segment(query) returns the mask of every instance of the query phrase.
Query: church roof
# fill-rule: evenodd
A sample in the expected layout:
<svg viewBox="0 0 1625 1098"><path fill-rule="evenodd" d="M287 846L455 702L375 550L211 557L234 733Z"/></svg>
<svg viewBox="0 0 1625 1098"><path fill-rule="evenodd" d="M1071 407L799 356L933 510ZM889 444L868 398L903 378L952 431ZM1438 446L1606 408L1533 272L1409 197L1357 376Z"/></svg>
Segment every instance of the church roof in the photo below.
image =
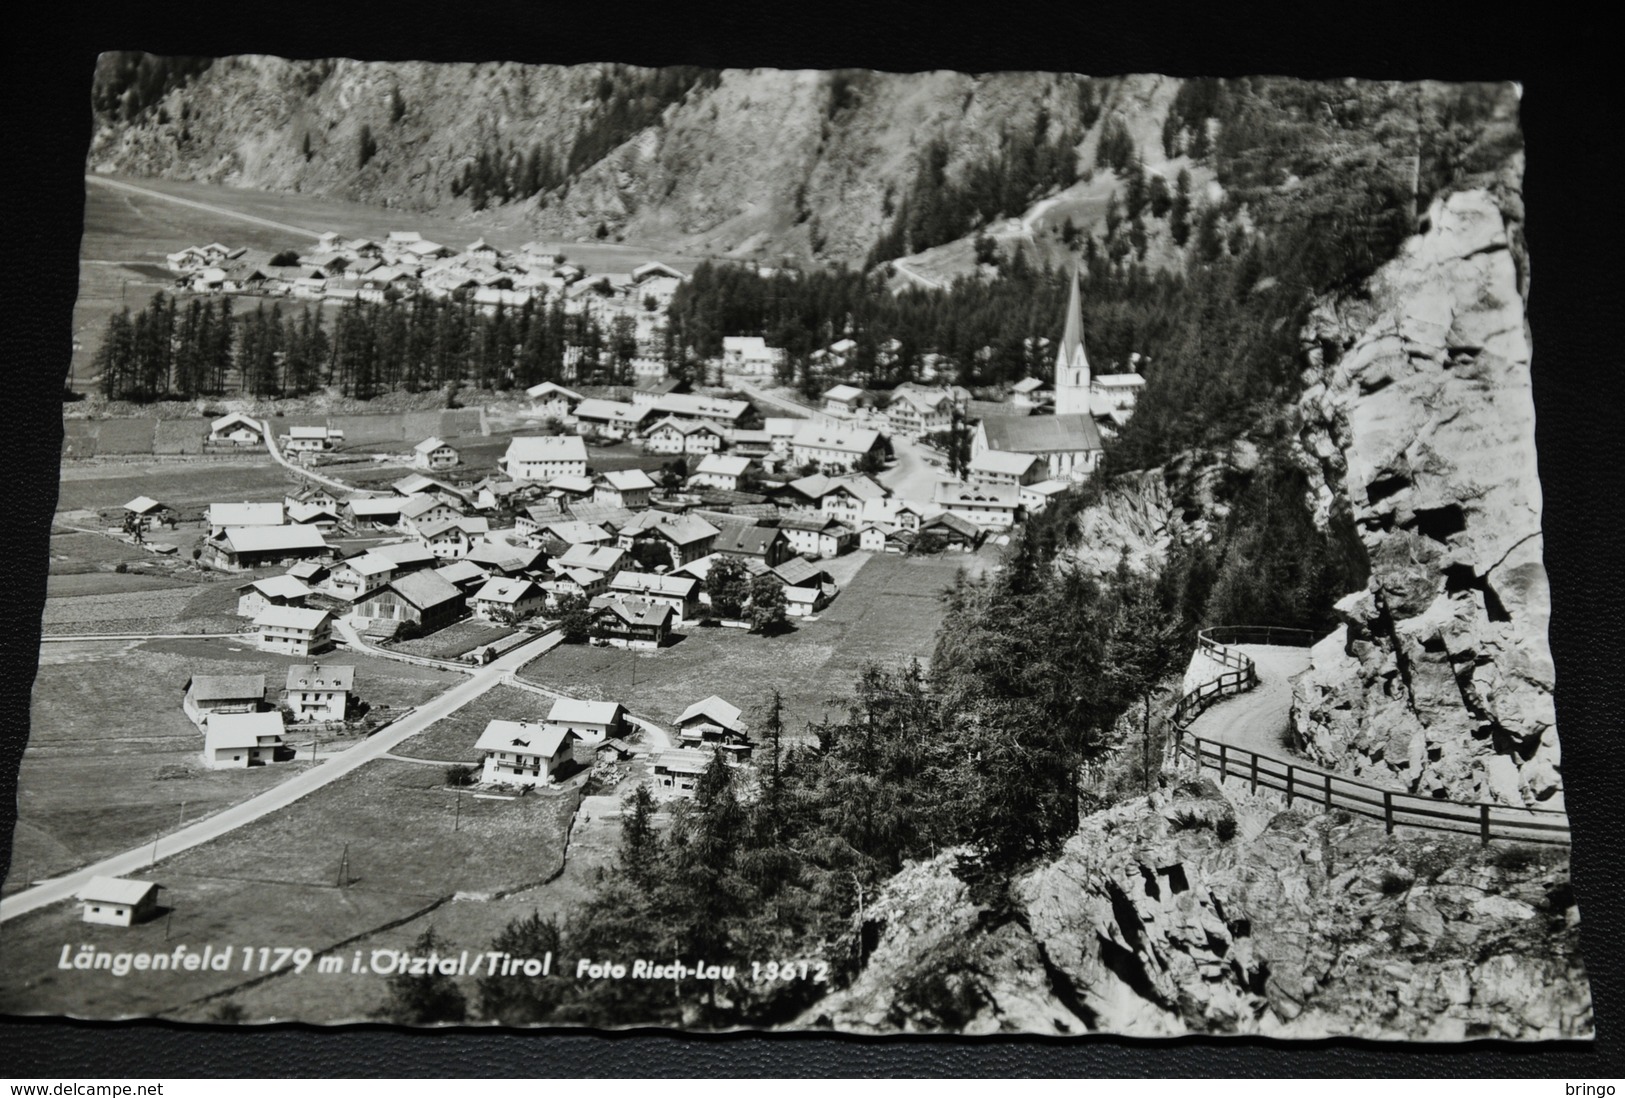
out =
<svg viewBox="0 0 1625 1098"><path fill-rule="evenodd" d="M1100 450L1103 444L1092 416L1084 414L1032 416L989 416L982 420L982 427L990 450L1040 454Z"/></svg>

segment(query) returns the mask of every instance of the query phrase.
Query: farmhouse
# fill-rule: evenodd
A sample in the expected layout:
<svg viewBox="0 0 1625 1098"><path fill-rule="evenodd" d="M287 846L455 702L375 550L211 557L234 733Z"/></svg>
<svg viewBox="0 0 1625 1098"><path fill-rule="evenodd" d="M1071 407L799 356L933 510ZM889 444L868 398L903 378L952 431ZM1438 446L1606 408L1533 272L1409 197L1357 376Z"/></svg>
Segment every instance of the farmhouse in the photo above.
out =
<svg viewBox="0 0 1625 1098"><path fill-rule="evenodd" d="M809 617L826 607L834 596L833 586L821 585L810 587L786 586L784 590L787 615L793 617Z"/></svg>
<svg viewBox="0 0 1625 1098"><path fill-rule="evenodd" d="M491 578L473 596L474 614L484 620L515 623L544 609L547 595L538 585L528 579L516 578Z"/></svg>
<svg viewBox="0 0 1625 1098"><path fill-rule="evenodd" d="M459 516L443 522L418 523L415 533L418 541L438 559L464 557L471 548L489 533L489 524L486 518Z"/></svg>
<svg viewBox="0 0 1625 1098"><path fill-rule="evenodd" d="M354 615L358 623L385 620L415 625L422 634L432 633L462 618L467 609L463 594L456 586L432 571L419 571L393 578L382 588L370 594L355 605Z"/></svg>
<svg viewBox="0 0 1625 1098"><path fill-rule="evenodd" d="M671 574L660 574L622 570L615 575L607 587L611 596L640 598L670 606L679 622L692 617L699 610L699 581L691 577Z"/></svg>
<svg viewBox="0 0 1625 1098"><path fill-rule="evenodd" d="M257 711L264 698L266 686L264 674L249 675L198 675L188 680L183 693L182 710L192 722L202 727L212 715L219 713L249 713Z"/></svg>
<svg viewBox="0 0 1625 1098"><path fill-rule="evenodd" d="M459 455L457 450L437 437L431 437L418 443L413 450L413 467L428 470L440 470L455 467L459 461Z"/></svg>
<svg viewBox="0 0 1625 1098"><path fill-rule="evenodd" d="M653 480L641 469L616 470L602 475L593 488L593 502L634 510L646 509L650 504L650 496L655 486Z"/></svg>
<svg viewBox="0 0 1625 1098"><path fill-rule="evenodd" d="M718 533L717 528L697 517L648 510L638 515L619 532L619 545L630 550L638 540L657 539L667 545L672 556L672 567L680 567L711 553Z"/></svg>
<svg viewBox="0 0 1625 1098"><path fill-rule="evenodd" d="M969 466L969 479L980 484L1003 484L1024 485L1033 484L1044 478L1047 466L1034 454L989 450L973 458Z"/></svg>
<svg viewBox="0 0 1625 1098"><path fill-rule="evenodd" d="M400 524L404 530L416 535L422 527L450 522L460 518L462 513L458 507L438 496L426 494L418 494L405 498L400 505Z"/></svg>
<svg viewBox="0 0 1625 1098"><path fill-rule="evenodd" d="M550 521L537 526L526 537L527 545L553 553L561 553L574 544L590 545L614 543L615 536L602 527L595 524L577 520Z"/></svg>
<svg viewBox="0 0 1625 1098"><path fill-rule="evenodd" d="M341 510L341 517L356 526L371 524L394 526L399 522L402 499L396 496L362 497L356 496L346 501Z"/></svg>
<svg viewBox="0 0 1625 1098"><path fill-rule="evenodd" d="M887 419L894 434L915 437L949 428L952 417L953 402L949 393L942 390L926 390L910 387L899 387L886 411Z"/></svg>
<svg viewBox="0 0 1625 1098"><path fill-rule="evenodd" d="M129 926L150 918L157 912L157 898L161 885L140 880L95 876L74 897L82 904L82 918L83 922L119 926Z"/></svg>
<svg viewBox="0 0 1625 1098"><path fill-rule="evenodd" d="M973 485L964 485L953 482L938 482L933 502L951 514L956 515L989 530L1008 529L1014 525L1019 507L1019 487L1012 483L997 483Z"/></svg>
<svg viewBox="0 0 1625 1098"><path fill-rule="evenodd" d="M884 444L878 432L867 428L829 426L810 422L796 431L791 443L792 459L797 466L813 464L826 473L846 472L856 468L877 466L883 458Z"/></svg>
<svg viewBox="0 0 1625 1098"><path fill-rule="evenodd" d="M546 719L546 727L557 731L591 745L602 743L607 738L620 735L625 722L625 708L616 702L559 698L553 704Z"/></svg>
<svg viewBox="0 0 1625 1098"><path fill-rule="evenodd" d="M558 601L567 598L579 598L592 599L604 593L608 585L608 573L594 569L562 566L555 560L552 564L555 573L552 577L541 580L539 584L549 595L551 603L556 605Z"/></svg>
<svg viewBox="0 0 1625 1098"><path fill-rule="evenodd" d="M749 759L753 746L740 719L741 710L718 696L713 695L689 706L675 721L682 748L706 748L723 751L731 763Z"/></svg>
<svg viewBox="0 0 1625 1098"><path fill-rule="evenodd" d="M540 567L545 555L540 550L509 544L505 542L486 540L472 546L462 561L473 565L486 575L512 576L520 573L532 571Z"/></svg>
<svg viewBox="0 0 1625 1098"><path fill-rule="evenodd" d="M278 575L252 581L237 588L240 593L237 610L238 616L255 618L269 605L302 607L311 592L310 588L298 579L288 575Z"/></svg>
<svg viewBox="0 0 1625 1098"><path fill-rule="evenodd" d="M634 406L652 408L662 397L672 393L689 393L691 389L688 382L680 378L668 377L644 380L635 386L631 396L631 402Z"/></svg>
<svg viewBox="0 0 1625 1098"><path fill-rule="evenodd" d="M583 399L574 408L575 423L579 434L596 434L606 438L621 439L629 438L636 435L651 411L650 406L639 406L622 402L599 399Z"/></svg>
<svg viewBox="0 0 1625 1098"><path fill-rule="evenodd" d="M550 563L556 570L583 568L608 574L615 572L622 568L627 556L627 551L615 545L576 544L570 546Z"/></svg>
<svg viewBox="0 0 1625 1098"><path fill-rule="evenodd" d="M725 336L723 340L723 365L727 370L753 376L767 376L775 373L784 356L783 349L768 346L762 336Z"/></svg>
<svg viewBox="0 0 1625 1098"><path fill-rule="evenodd" d="M253 620L258 633L258 641L260 649L294 655L311 655L330 646L331 615L326 610L283 606L269 606Z"/></svg>
<svg viewBox="0 0 1625 1098"><path fill-rule="evenodd" d="M341 562L334 567L328 579L327 586L331 593L346 600L353 600L384 585L394 576L396 568L395 563L387 557L371 552L366 552Z"/></svg>
<svg viewBox="0 0 1625 1098"><path fill-rule="evenodd" d="M831 515L805 512L787 514L780 522L780 528L786 536L793 553L815 559L837 557L852 549L853 533L852 529Z"/></svg>
<svg viewBox="0 0 1625 1098"><path fill-rule="evenodd" d="M336 512L340 506L340 501L327 487L314 483L307 483L306 485L284 496L284 507L290 511L297 505L317 506L332 509Z"/></svg>
<svg viewBox="0 0 1625 1098"><path fill-rule="evenodd" d="M290 523L310 526L324 532L330 532L337 526L339 517L337 508L310 503L294 502L288 509L288 518Z"/></svg>
<svg viewBox="0 0 1625 1098"><path fill-rule="evenodd" d="M729 522L718 524L719 533L713 545L713 553L751 561L758 561L770 569L794 555L789 539L783 530L774 527Z"/></svg>
<svg viewBox="0 0 1625 1098"><path fill-rule="evenodd" d="M545 482L559 476L587 476L587 455L585 446L579 436L558 436L526 436L513 438L500 463L506 474L516 481Z"/></svg>
<svg viewBox="0 0 1625 1098"><path fill-rule="evenodd" d="M644 439L644 447L647 452L663 454L711 454L722 448L727 443L723 432L710 422L702 420L686 420L668 415L648 429Z"/></svg>
<svg viewBox="0 0 1625 1098"><path fill-rule="evenodd" d="M702 459L688 482L689 487L711 487L731 491L739 491L741 479L750 467L751 461L748 457L728 456L712 453Z"/></svg>
<svg viewBox="0 0 1625 1098"><path fill-rule="evenodd" d="M343 440L343 432L323 426L292 426L286 438L285 449L291 453L316 452L330 450Z"/></svg>
<svg viewBox="0 0 1625 1098"><path fill-rule="evenodd" d="M283 746L284 726L282 712L274 710L265 712L215 715L205 725L204 763L212 769L241 768L268 764L275 761L277 749Z"/></svg>
<svg viewBox="0 0 1625 1098"><path fill-rule="evenodd" d="M846 384L838 384L823 393L825 412L835 415L846 416L855 415L861 404L864 394L862 389Z"/></svg>
<svg viewBox="0 0 1625 1098"><path fill-rule="evenodd" d="M261 527L282 525L286 519L282 504L272 502L254 503L212 503L206 510L206 521L210 527L211 536L216 535L228 527Z"/></svg>
<svg viewBox="0 0 1625 1098"><path fill-rule="evenodd" d="M820 495L818 505L821 511L848 524L857 524L868 511L890 495L887 489L871 477L854 474L830 480Z"/></svg>
<svg viewBox="0 0 1625 1098"><path fill-rule="evenodd" d="M592 636L618 647L654 649L663 645L670 635L674 613L669 605L641 600L623 599L601 596L593 599L589 605Z"/></svg>
<svg viewBox="0 0 1625 1098"><path fill-rule="evenodd" d="M286 574L313 588L327 579L330 573L329 569L319 561L307 560L298 563L290 567Z"/></svg>
<svg viewBox="0 0 1625 1098"><path fill-rule="evenodd" d="M1059 496L1070 490L1073 486L1070 482L1058 480L1045 480L1034 484L1021 486L1019 490L1021 505L1028 514L1036 514L1044 510Z"/></svg>
<svg viewBox="0 0 1625 1098"><path fill-rule="evenodd" d="M295 664L288 668L285 692L285 702L296 722L338 722L344 720L349 696L352 690L355 670L354 666L335 666L325 667L318 662L307 664Z"/></svg>
<svg viewBox="0 0 1625 1098"><path fill-rule="evenodd" d="M174 509L145 496L139 496L124 505L122 509L144 528L150 528L164 522L174 525Z"/></svg>
<svg viewBox="0 0 1625 1098"><path fill-rule="evenodd" d="M563 422L572 422L575 408L584 400L581 394L552 382L544 382L525 390L533 408L547 417Z"/></svg>
<svg viewBox="0 0 1625 1098"><path fill-rule="evenodd" d="M653 765L653 781L656 793L672 796L692 798L699 778L711 761L712 755L706 751L675 749L663 752L655 758Z"/></svg>
<svg viewBox="0 0 1625 1098"><path fill-rule="evenodd" d="M561 730L531 724L527 722L496 719L490 721L476 742L475 749L483 753L481 781L490 784L533 786L551 783L562 767L571 760L570 737Z"/></svg>
<svg viewBox="0 0 1625 1098"><path fill-rule="evenodd" d="M228 443L243 446L261 446L265 440L265 429L262 423L240 413L231 413L211 421L209 441L216 443Z"/></svg>
<svg viewBox="0 0 1625 1098"><path fill-rule="evenodd" d="M917 532L921 536L931 535L942 539L947 547L968 551L976 549L981 543L985 532L979 524L959 515L945 512L922 522Z"/></svg>
<svg viewBox="0 0 1625 1098"><path fill-rule="evenodd" d="M229 527L203 542L200 559L205 565L227 571L242 571L266 565L325 555L330 551L320 530L312 526L295 525L268 527Z"/></svg>
<svg viewBox="0 0 1625 1098"><path fill-rule="evenodd" d="M458 589L465 597L470 598L485 585L489 577L488 572L473 560L467 558L451 562L434 570L435 574Z"/></svg>
<svg viewBox="0 0 1625 1098"><path fill-rule="evenodd" d="M1033 408L1045 403L1051 395L1045 384L1040 378L1026 377L1015 383L1012 389L1011 403L1017 407Z"/></svg>
<svg viewBox="0 0 1625 1098"><path fill-rule="evenodd" d="M437 565L438 559L426 548L415 540L384 544L375 546L370 552L393 563L397 574Z"/></svg>

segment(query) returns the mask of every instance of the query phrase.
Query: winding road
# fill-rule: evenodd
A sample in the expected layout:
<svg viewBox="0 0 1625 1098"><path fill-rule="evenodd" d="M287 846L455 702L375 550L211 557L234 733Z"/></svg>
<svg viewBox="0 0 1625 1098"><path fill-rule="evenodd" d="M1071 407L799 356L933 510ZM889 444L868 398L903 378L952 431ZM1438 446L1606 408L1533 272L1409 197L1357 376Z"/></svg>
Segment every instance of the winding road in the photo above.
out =
<svg viewBox="0 0 1625 1098"><path fill-rule="evenodd" d="M1271 645L1236 644L1226 646L1253 659L1259 678L1258 685L1247 691L1226 697L1195 718L1188 729L1192 734L1269 755L1284 756L1290 754L1282 739L1290 725L1290 711L1293 695L1292 680L1309 668L1309 648Z"/></svg>
<svg viewBox="0 0 1625 1098"><path fill-rule="evenodd" d="M118 877L137 873L157 861L196 847L282 809L363 766L390 753L403 742L506 681L509 675L556 641L556 634L546 634L520 645L360 743L250 799L165 836L60 877L36 885L0 900L0 923L46 906L72 898L94 876Z"/></svg>

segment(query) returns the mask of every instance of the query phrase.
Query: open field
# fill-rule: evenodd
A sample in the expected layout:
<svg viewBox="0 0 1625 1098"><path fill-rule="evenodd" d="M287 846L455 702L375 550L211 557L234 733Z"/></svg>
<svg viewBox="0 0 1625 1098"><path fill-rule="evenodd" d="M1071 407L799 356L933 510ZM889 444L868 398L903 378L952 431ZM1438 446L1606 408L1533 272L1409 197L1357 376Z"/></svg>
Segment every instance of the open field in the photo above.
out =
<svg viewBox="0 0 1625 1098"><path fill-rule="evenodd" d="M653 653L563 644L526 665L519 674L526 680L568 693L620 701L638 715L669 724L690 703L716 693L744 709L753 727L760 727L760 710L776 686L782 692L786 730L800 735L809 723L842 717L847 696L861 667L869 661L891 664L911 658L929 660L944 611L940 597L959 568L979 567L991 560L986 550L976 556L946 555L936 558L871 557L816 621L798 621L794 632L774 637L755 636L738 629L689 627L680 643Z"/></svg>
<svg viewBox="0 0 1625 1098"><path fill-rule="evenodd" d="M51 574L47 580L47 599L54 599L176 589L190 590L194 585L170 577L131 573L102 572L101 571L71 574Z"/></svg>
<svg viewBox="0 0 1625 1098"><path fill-rule="evenodd" d="M483 620L471 618L446 627L428 636L392 645L392 649L414 654L443 659L453 659L475 648L508 637L517 631L513 627L495 624Z"/></svg>
<svg viewBox="0 0 1625 1098"><path fill-rule="evenodd" d="M479 753L474 750L474 744L488 723L493 719L543 721L553 704L550 698L512 686L497 686L396 748L394 754L409 758L472 764L481 762Z"/></svg>
<svg viewBox="0 0 1625 1098"><path fill-rule="evenodd" d="M198 510L212 502L280 500L299 479L260 450L258 459L250 456L228 462L134 462L111 465L91 464L65 464L60 473L58 511L119 507L138 495L145 495L183 511Z"/></svg>
<svg viewBox="0 0 1625 1098"><path fill-rule="evenodd" d="M237 970L205 974L137 973L112 981L103 973L57 972L54 967L64 941L89 941L120 949L172 950L174 943L222 946L325 949L361 936L358 948L409 948L418 928L387 929L391 924L449 901L456 893L489 894L535 886L559 872L577 800L574 789L505 801L479 800L445 790L437 768L384 760L374 762L276 814L155 866L149 876L165 887L160 899L175 910L169 927L162 918L132 929L83 927L71 904L47 908L5 924L7 965L0 977L0 1008L64 1013L155 1014L206 1020L217 1003L196 1000L228 992L253 1004L248 1014L317 1022L362 1020L385 999L385 978L372 974L288 974L233 993L252 978ZM487 906L474 897L446 907Z"/></svg>
<svg viewBox="0 0 1625 1098"><path fill-rule="evenodd" d="M258 651L239 641L215 639L126 644L91 642L43 647L34 687L30 735L19 777L19 821L7 891L125 849L142 836L173 828L181 819L192 820L238 802L283 780L308 760L238 771L209 771L200 760L202 736L180 710L184 685L192 674L265 673L269 701L279 700L288 665L302 660ZM362 699L402 707L421 703L461 677L455 674L342 652L327 659L357 666L356 691Z"/></svg>

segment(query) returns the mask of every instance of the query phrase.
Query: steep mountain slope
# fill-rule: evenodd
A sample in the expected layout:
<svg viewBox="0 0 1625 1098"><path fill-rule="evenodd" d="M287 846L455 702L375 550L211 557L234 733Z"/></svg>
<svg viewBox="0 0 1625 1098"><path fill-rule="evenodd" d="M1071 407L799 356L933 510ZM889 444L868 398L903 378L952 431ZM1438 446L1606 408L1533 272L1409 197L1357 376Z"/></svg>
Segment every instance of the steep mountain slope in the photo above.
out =
<svg viewBox="0 0 1625 1098"><path fill-rule="evenodd" d="M1562 782L1552 694L1554 671L1547 639L1549 597L1541 550L1541 495L1535 462L1530 337L1524 315L1528 281L1515 168L1497 190L1464 192L1433 204L1427 229L1373 279L1369 298L1330 301L1315 315L1308 385L1300 403L1306 445L1318 461L1328 489L1351 505L1373 568L1369 585L1337 605L1347 623L1315 649L1312 669L1300 684L1295 714L1299 738L1319 762L1457 799L1562 806Z"/></svg>
<svg viewBox="0 0 1625 1098"><path fill-rule="evenodd" d="M762 70L641 70L619 65L539 66L297 61L246 55L224 59L133 100L114 95L115 66L108 60L95 101L101 106L89 160L93 170L333 195L411 210L474 210L482 201L462 186L483 155L509 200L488 203L478 218L533 226L539 234L572 238L605 233L700 252L861 260L914 174L917 150L939 138L952 148L947 175L996 150L1003 132L1082 133L1085 155L1095 129L1081 125L1083 77L1046 74L881 73ZM1118 114L1151 154L1170 93L1167 79L1131 77L1094 82L1107 120Z"/></svg>

